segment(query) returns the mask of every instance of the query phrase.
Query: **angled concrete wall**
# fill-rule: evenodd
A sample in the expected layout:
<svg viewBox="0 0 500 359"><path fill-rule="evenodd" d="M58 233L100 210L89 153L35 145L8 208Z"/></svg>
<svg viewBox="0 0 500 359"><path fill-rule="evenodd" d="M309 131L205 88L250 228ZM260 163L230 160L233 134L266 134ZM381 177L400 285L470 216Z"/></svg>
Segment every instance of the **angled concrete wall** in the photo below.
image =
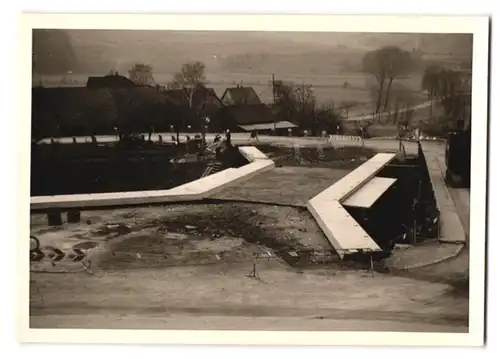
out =
<svg viewBox="0 0 500 359"><path fill-rule="evenodd" d="M37 210L55 208L80 208L105 206L122 205L129 205L188 201L201 200L216 192L228 186L245 181L256 175L274 168L274 161L269 159L255 147L246 146L239 148L240 153L252 163L248 164L238 168L231 168L196 180L168 190L103 193L45 196L31 197L31 210Z"/></svg>
<svg viewBox="0 0 500 359"><path fill-rule="evenodd" d="M367 183L387 164L395 158L396 154L381 153L376 155L359 167L313 198L308 201L307 206L308 209L329 241L335 249L341 258L351 252L363 251L367 252L376 251L382 251L378 245L343 207L342 203Z"/></svg>

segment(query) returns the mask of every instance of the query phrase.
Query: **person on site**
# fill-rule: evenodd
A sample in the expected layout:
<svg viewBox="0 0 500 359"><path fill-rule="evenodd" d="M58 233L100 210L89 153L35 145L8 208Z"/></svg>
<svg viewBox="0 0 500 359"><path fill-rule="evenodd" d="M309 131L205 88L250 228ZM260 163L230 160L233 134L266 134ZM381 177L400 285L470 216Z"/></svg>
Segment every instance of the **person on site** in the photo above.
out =
<svg viewBox="0 0 500 359"><path fill-rule="evenodd" d="M251 139L256 139L258 142L259 138L258 140L258 134L257 130L252 130L250 136Z"/></svg>
<svg viewBox="0 0 500 359"><path fill-rule="evenodd" d="M150 126L148 132L148 142L151 142L151 138L153 133L154 133L154 127L152 126Z"/></svg>
<svg viewBox="0 0 500 359"><path fill-rule="evenodd" d="M231 145L231 133L229 129L227 129L226 132L226 142L228 147L232 146Z"/></svg>

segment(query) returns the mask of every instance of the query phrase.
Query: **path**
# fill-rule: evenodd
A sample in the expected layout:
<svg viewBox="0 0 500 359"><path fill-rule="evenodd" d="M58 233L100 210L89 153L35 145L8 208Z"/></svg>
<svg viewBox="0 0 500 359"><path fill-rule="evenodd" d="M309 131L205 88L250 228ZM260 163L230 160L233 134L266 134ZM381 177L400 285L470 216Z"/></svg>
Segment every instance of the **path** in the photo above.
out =
<svg viewBox="0 0 500 359"><path fill-rule="evenodd" d="M470 189L451 188L446 185L445 178L446 167L445 160L445 151L444 146L434 143L423 143L422 148L424 152L436 199L441 215L440 237L442 241L451 242L461 242L465 243L468 236L470 205Z"/></svg>
<svg viewBox="0 0 500 359"><path fill-rule="evenodd" d="M326 138L316 137L303 137L267 136L265 135L259 136L259 141L250 139L250 135L246 133L232 134L232 142L236 145L247 145L270 144L277 146L293 147L295 145L302 147L317 147L318 145L339 147L354 146L359 147L363 146L374 149L379 152L399 152L399 140L393 139L366 139L362 141L353 140L346 136L336 138L332 141ZM152 137L152 141L158 142L160 134L164 143L173 143L171 137L176 134L170 133L155 133ZM97 142L101 144L108 143L113 143L117 141L116 136L110 135L101 135L96 136ZM413 155L417 155L417 147L416 143L408 141L403 141L406 153ZM73 137L62 137L55 140L63 144L69 144L73 143ZM75 137L77 143L91 143L90 135L89 136ZM206 135L206 139L208 143L213 142L215 134L211 133ZM186 135L194 136L194 134L189 134L183 133L181 136L181 141L185 140ZM43 139L39 143L49 144L51 139Z"/></svg>
<svg viewBox="0 0 500 359"><path fill-rule="evenodd" d="M375 115L374 117L374 114L369 114L357 116L353 116L342 119L345 121L353 121L351 122L361 121L372 120L375 116L378 117L385 117L394 113L396 111L388 111L386 112L380 113ZM409 108L403 109L398 110L398 114L401 114L406 112L413 111L430 107L432 101L427 101L425 102L414 106Z"/></svg>

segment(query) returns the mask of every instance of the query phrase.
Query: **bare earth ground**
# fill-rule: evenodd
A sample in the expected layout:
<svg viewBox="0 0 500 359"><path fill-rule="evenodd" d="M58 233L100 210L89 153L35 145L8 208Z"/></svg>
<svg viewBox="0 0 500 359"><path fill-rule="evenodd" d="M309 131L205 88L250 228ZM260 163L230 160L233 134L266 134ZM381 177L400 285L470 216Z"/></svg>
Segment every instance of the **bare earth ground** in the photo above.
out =
<svg viewBox="0 0 500 359"><path fill-rule="evenodd" d="M267 203L274 203L295 206L305 206L308 200L327 188L347 174L349 170L322 168L298 167L281 167L261 174L254 178L241 184L230 186L211 196L213 199L234 200L243 200Z"/></svg>
<svg viewBox="0 0 500 359"><path fill-rule="evenodd" d="M432 282L385 274L343 268L334 257L328 264L297 268L275 258L254 260L261 281L246 276L252 269L252 253L270 250L311 248L328 249L329 245L312 219L297 208L243 204L207 204L83 212L82 224L65 224L59 229L48 228L42 215L32 215L32 231L45 245L50 243L66 248L74 246L91 248L88 253L92 263L92 273L31 273L31 296L30 321L32 327L89 328L295 330L365 330L467 332L468 298L452 292L453 286L448 283ZM47 261L32 265L32 271L77 271L79 264L62 261L54 267Z"/></svg>
<svg viewBox="0 0 500 359"><path fill-rule="evenodd" d="M361 272L335 272L331 270L320 270L313 272L297 273L271 261L258 264L258 273L263 281L246 278L252 265L220 265L209 267L177 267L173 268L99 272L100 278L83 274L42 274L37 276L35 284L38 295L32 295L31 327L88 328L237 329L340 330L348 328L352 319L362 324L356 330L396 330L403 328L410 330L464 332L467 327L467 302L461 298L450 301L447 286L401 278L392 278L377 274L374 278ZM335 325L321 322L334 320ZM282 320L287 321L290 326L283 326ZM245 327L247 322L251 322L251 328Z"/></svg>

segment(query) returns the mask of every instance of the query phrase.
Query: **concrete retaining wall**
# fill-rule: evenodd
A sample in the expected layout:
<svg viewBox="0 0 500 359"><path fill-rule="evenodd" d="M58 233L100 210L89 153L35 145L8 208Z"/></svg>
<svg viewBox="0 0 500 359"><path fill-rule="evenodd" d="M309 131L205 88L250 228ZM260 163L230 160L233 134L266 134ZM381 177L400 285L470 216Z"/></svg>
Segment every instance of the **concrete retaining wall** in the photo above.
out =
<svg viewBox="0 0 500 359"><path fill-rule="evenodd" d="M343 207L342 202L361 188L369 181L387 164L395 158L396 154L381 153L376 155L359 167L313 198L308 201L307 206L308 209L329 241L342 259L345 254L359 250L368 252L373 251L380 251L381 249L378 245Z"/></svg>
<svg viewBox="0 0 500 359"><path fill-rule="evenodd" d="M31 209L35 210L63 208L78 208L121 205L131 205L155 203L162 203L188 201L201 200L226 187L233 184L245 181L254 176L271 169L275 166L274 161L271 160L255 147L246 146L239 148L240 153L252 163L248 164L238 168L230 168L168 190L143 191L103 193L45 196L31 197Z"/></svg>
<svg viewBox="0 0 500 359"><path fill-rule="evenodd" d="M456 242L467 243L468 237L462 222L457 212L456 206L452 198L445 180L445 175L446 169L444 161L444 156L439 157L438 155L427 152L424 147L423 152L428 169L430 178L433 188L437 207L440 214L439 223L439 236L438 240L445 242L458 243ZM442 162L440 165L440 159Z"/></svg>

